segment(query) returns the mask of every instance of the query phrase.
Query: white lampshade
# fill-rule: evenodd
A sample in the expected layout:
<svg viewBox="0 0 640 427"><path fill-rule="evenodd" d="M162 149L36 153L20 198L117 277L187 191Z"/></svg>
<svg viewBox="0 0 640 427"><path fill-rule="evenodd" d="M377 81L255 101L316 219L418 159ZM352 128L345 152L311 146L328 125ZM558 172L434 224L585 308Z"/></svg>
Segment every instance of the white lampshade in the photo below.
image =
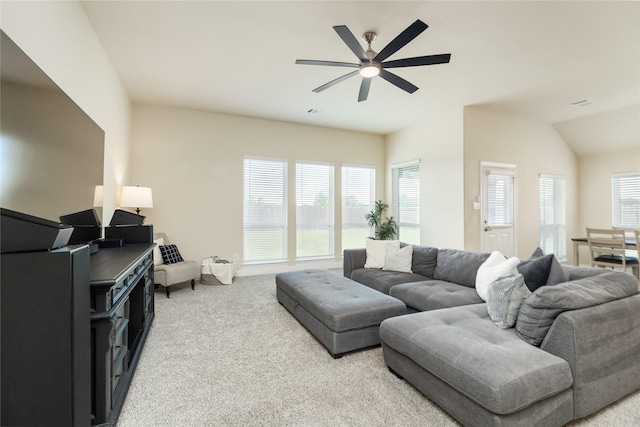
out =
<svg viewBox="0 0 640 427"><path fill-rule="evenodd" d="M93 207L103 207L103 187L102 185L98 185L96 186L95 186Z"/></svg>
<svg viewBox="0 0 640 427"><path fill-rule="evenodd" d="M138 214L141 208L153 208L152 195L152 191L150 187L130 186L124 186L122 189L120 206L125 207L136 208Z"/></svg>

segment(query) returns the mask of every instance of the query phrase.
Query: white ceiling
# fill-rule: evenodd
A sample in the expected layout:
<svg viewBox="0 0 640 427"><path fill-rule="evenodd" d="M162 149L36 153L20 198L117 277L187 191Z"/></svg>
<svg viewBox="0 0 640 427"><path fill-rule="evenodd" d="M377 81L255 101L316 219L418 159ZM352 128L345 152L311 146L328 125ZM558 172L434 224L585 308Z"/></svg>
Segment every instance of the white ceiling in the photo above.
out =
<svg viewBox="0 0 640 427"><path fill-rule="evenodd" d="M434 109L476 105L496 111L524 116L554 124L580 156L602 149L602 141L583 141L585 123L616 124L624 149L640 144L638 106L640 99L640 3L611 1L595 2L550 1L538 2L324 1L82 1L83 7L133 102L160 104L254 117L387 134L423 121ZM358 104L359 75L317 94L311 90L352 70L343 68L297 65L295 59L310 59L358 62L332 28L336 25L347 25L359 40L364 31L374 31L379 35L372 47L378 51L418 18L430 27L388 60L451 52L451 63L392 70L421 89L410 95L378 77L372 82L368 100ZM586 107L573 107L568 104L585 98L594 102ZM595 120L602 112L608 115L604 120ZM320 114L308 114L309 109L319 110Z"/></svg>

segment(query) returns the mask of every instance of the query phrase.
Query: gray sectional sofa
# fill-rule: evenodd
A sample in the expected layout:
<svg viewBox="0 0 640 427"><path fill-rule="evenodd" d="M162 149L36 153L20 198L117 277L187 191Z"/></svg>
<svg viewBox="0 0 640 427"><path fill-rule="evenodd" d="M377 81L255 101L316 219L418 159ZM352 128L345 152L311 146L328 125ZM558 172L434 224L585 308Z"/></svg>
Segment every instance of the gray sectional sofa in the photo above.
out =
<svg viewBox="0 0 640 427"><path fill-rule="evenodd" d="M365 268L366 249L344 250L344 276L403 301L412 314L385 319L380 326L380 336L385 362L391 371L411 384L463 424L469 426L560 426L572 420L589 415L640 388L640 297L637 279L630 274L595 268L562 266L553 259L552 274L548 272L540 286L523 299L514 327L501 329L490 316L488 305L477 294L475 284L477 270L490 255L458 250L414 246L411 273Z"/></svg>

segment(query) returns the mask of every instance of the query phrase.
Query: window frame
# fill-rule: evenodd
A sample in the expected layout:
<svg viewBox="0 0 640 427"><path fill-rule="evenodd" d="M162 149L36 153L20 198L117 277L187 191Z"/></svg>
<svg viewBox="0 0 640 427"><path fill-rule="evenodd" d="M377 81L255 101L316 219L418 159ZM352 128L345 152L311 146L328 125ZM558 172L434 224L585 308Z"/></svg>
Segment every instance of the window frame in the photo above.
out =
<svg viewBox="0 0 640 427"><path fill-rule="evenodd" d="M295 225L296 229L296 261L312 260L317 259L326 259L335 258L335 164L322 162L300 160L296 160L295 165L295 199L296 221ZM327 175L329 179L327 199L330 208L328 216L330 220L329 224L319 222L314 226L320 228L310 228L314 230L322 230L323 227L327 227L327 253L304 254L308 249L305 247L301 247L304 242L307 247L310 242L318 242L319 238L301 241L301 222L302 216L299 208L302 206L316 206L316 200L320 193L316 194L313 205L299 204L299 198L301 189L299 187L300 179L299 166L324 167L331 168ZM322 232L319 237L322 238Z"/></svg>
<svg viewBox="0 0 640 427"><path fill-rule="evenodd" d="M414 160L391 166L392 186L392 199L391 210L397 225L397 232L396 239L401 240L406 243L415 244L420 244L420 233L421 229L420 224L421 193L420 170L420 159ZM417 208L414 215L417 219L417 222L407 222L402 216L402 208L400 205L402 196L400 193L400 172L411 172L413 168L417 174L417 184L413 191L413 195L417 197ZM407 239L407 233L403 236L403 229L406 231L413 230L412 236L410 233Z"/></svg>
<svg viewBox="0 0 640 427"><path fill-rule="evenodd" d="M539 198L540 222L539 227L540 247L547 253L553 253L559 261L567 261L567 217L566 213L567 209L566 177L561 175L539 174ZM546 239L551 235L552 248L550 250ZM549 216L552 216L550 223L546 223ZM548 208L549 200L552 205Z"/></svg>
<svg viewBox="0 0 640 427"><path fill-rule="evenodd" d="M630 228L640 228L640 172L629 172L625 173L619 173L611 174L611 223L613 227ZM623 211L621 194L620 181L626 178L636 181L628 183L631 199L637 199L638 206L634 221L633 217L633 208Z"/></svg>
<svg viewBox="0 0 640 427"><path fill-rule="evenodd" d="M243 265L266 264L288 262L288 171L289 163L287 159L267 158L263 157L243 156L243 214L242 224L243 236ZM273 219L280 219L279 223L266 227L275 230L283 230L280 238L281 246L276 246L280 253L280 256L258 258L250 256L249 248L255 248L255 243L259 243L266 244L258 239L248 241L247 236L247 231L260 226L252 222L248 228L247 224L248 208L247 200L254 196L258 197L264 194L273 197L273 186L263 192L255 191L257 192L247 194L247 162L269 162L280 165L276 169L281 170L280 181L282 184L282 191L280 195L282 201L281 205L273 205L281 209L282 217ZM273 171L266 170L262 173L266 173L269 177L273 177ZM264 185L265 181L259 178L254 178ZM265 218L264 214L255 216ZM273 217L273 215L268 215L268 217Z"/></svg>
<svg viewBox="0 0 640 427"><path fill-rule="evenodd" d="M342 220L341 225L341 249L351 249L363 247L367 238L373 235L373 227L369 226L365 218L366 213L374 209L376 197L376 167L369 165L341 164L341 195L340 193ZM350 170L352 169L368 170L369 174L368 181L370 199L366 205L362 204L363 212L347 214L348 206L346 202L350 192L346 187L348 184L345 178L345 170ZM362 237L362 240L357 244L349 245L345 243L349 240L360 239L359 231L352 231L345 233L345 230L360 230L361 228L366 231ZM362 223L362 227L357 227L355 221L344 222L348 219L352 219L354 215L358 215L362 214L360 219ZM349 237L344 234L357 234L357 237ZM363 203L359 199L356 203Z"/></svg>

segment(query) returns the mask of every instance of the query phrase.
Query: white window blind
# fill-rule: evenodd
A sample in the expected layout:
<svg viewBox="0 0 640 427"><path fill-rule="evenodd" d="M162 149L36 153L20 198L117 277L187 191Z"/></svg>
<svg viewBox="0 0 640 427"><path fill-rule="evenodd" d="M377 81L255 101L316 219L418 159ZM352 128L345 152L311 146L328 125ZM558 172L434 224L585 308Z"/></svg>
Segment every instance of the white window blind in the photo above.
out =
<svg viewBox="0 0 640 427"><path fill-rule="evenodd" d="M419 163L418 161L392 167L392 210L398 225L398 234L396 238L407 243L416 244L420 244L420 186Z"/></svg>
<svg viewBox="0 0 640 427"><path fill-rule="evenodd" d="M490 172L487 178L487 226L509 226L513 225L514 217L513 206L512 202L514 195L514 178L512 174L502 174L499 172Z"/></svg>
<svg viewBox="0 0 640 427"><path fill-rule="evenodd" d="M297 162L296 168L296 259L333 257L334 253L334 165Z"/></svg>
<svg viewBox="0 0 640 427"><path fill-rule="evenodd" d="M561 261L566 260L566 186L564 177L547 175L540 175L539 182L540 226L540 247L547 253L553 253Z"/></svg>
<svg viewBox="0 0 640 427"><path fill-rule="evenodd" d="M243 172L243 260L244 264L275 262L287 261L287 161L245 158Z"/></svg>
<svg viewBox="0 0 640 427"><path fill-rule="evenodd" d="M612 225L617 227L640 228L640 173L635 173L619 174L615 174L611 176L612 212Z"/></svg>
<svg viewBox="0 0 640 427"><path fill-rule="evenodd" d="M342 166L342 249L360 248L364 246L366 240L372 233L365 219L365 215L373 209L375 200L375 169L371 167L359 166Z"/></svg>

